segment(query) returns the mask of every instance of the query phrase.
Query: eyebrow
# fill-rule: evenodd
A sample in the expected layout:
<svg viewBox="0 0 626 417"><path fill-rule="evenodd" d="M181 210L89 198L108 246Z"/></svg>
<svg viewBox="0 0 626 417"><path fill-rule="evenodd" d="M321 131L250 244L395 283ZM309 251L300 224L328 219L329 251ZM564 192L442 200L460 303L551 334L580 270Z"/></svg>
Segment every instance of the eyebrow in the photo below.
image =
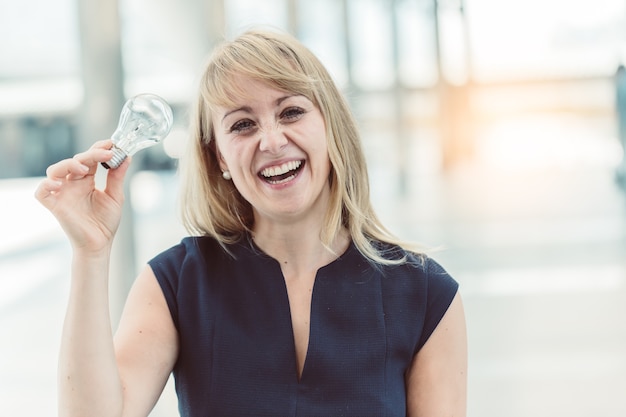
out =
<svg viewBox="0 0 626 417"><path fill-rule="evenodd" d="M252 108L249 106L243 106L229 111L225 113L222 119L222 122L230 115L237 112L242 111L250 113L252 112ZM304 96L301 94L291 94L289 95L283 96L277 99L274 103L277 107L281 104L286 100L293 97L300 96Z"/></svg>

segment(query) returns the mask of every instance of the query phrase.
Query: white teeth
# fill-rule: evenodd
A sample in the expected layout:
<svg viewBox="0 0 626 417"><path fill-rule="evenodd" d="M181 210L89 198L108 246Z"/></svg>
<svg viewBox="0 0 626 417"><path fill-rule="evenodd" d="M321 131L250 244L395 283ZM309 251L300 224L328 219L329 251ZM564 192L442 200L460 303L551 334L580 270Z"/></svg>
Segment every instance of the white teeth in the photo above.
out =
<svg viewBox="0 0 626 417"><path fill-rule="evenodd" d="M272 167L264 169L261 173L264 177L269 178L275 176L282 175L288 172L296 169L300 167L303 161L291 161L278 166Z"/></svg>

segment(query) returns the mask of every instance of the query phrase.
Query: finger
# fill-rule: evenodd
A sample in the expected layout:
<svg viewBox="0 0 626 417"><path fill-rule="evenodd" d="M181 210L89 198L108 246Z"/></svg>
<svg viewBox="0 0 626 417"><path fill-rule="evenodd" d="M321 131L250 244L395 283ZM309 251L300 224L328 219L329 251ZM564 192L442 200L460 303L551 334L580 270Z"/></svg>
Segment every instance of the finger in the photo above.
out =
<svg viewBox="0 0 626 417"><path fill-rule="evenodd" d="M91 174L95 173L96 170L99 163L106 162L110 160L113 156L113 152L110 149L98 147L93 147L88 150L84 152L76 154L73 158L89 168L89 173Z"/></svg>
<svg viewBox="0 0 626 417"><path fill-rule="evenodd" d="M107 171L107 179L106 186L104 191L109 195L115 200L119 202L122 202L124 198L124 187L123 182L130 165L132 158L128 156L117 169L111 169Z"/></svg>
<svg viewBox="0 0 626 417"><path fill-rule="evenodd" d="M63 180L67 179L69 175L76 176L83 176L89 173L90 167L81 163L79 160L73 158L71 159L66 159L56 163L48 167L46 171L46 175L49 179L58 180Z"/></svg>
<svg viewBox="0 0 626 417"><path fill-rule="evenodd" d="M93 143L90 149L110 149L113 145L112 140L110 139L104 139L106 140L95 141L97 142Z"/></svg>
<svg viewBox="0 0 626 417"><path fill-rule="evenodd" d="M35 191L35 198L45 206L47 206L46 199L52 196L60 190L63 184L62 181L54 180L46 178L39 184Z"/></svg>

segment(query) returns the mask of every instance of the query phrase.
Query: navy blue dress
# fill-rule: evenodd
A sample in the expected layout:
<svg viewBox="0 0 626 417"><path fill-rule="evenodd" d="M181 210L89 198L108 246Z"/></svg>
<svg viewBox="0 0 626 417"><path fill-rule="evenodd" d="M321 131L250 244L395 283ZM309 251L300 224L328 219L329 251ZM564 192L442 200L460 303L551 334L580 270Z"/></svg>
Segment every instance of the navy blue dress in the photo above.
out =
<svg viewBox="0 0 626 417"><path fill-rule="evenodd" d="M249 239L229 247L232 257L211 237L187 238L149 262L163 291L179 334L180 350L174 373L181 417L280 417L295 416L318 417L348 416L361 417L406 416L405 374L414 356L424 344L443 316L457 291L458 284L433 260L409 254L410 262L397 266L373 266L352 244L341 257L318 271L312 293L310 339L302 376L298 379L290 310L286 287L279 263L265 254ZM400 248L389 247L393 256L403 253Z"/></svg>

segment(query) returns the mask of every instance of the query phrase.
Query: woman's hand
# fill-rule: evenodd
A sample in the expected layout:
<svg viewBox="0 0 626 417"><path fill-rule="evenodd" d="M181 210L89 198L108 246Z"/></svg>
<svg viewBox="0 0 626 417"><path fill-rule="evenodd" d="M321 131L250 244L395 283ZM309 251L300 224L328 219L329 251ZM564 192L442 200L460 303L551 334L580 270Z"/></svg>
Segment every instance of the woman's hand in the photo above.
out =
<svg viewBox="0 0 626 417"><path fill-rule="evenodd" d="M124 161L120 168L108 170L105 189L96 189L95 174L99 164L107 161L112 157L111 140L98 141L88 150L52 165L46 171L47 177L41 182L36 191L35 196L58 220L68 237L74 249L90 252L97 252L110 249L113 238L119 225L124 197L123 181L129 165L129 160Z"/></svg>

